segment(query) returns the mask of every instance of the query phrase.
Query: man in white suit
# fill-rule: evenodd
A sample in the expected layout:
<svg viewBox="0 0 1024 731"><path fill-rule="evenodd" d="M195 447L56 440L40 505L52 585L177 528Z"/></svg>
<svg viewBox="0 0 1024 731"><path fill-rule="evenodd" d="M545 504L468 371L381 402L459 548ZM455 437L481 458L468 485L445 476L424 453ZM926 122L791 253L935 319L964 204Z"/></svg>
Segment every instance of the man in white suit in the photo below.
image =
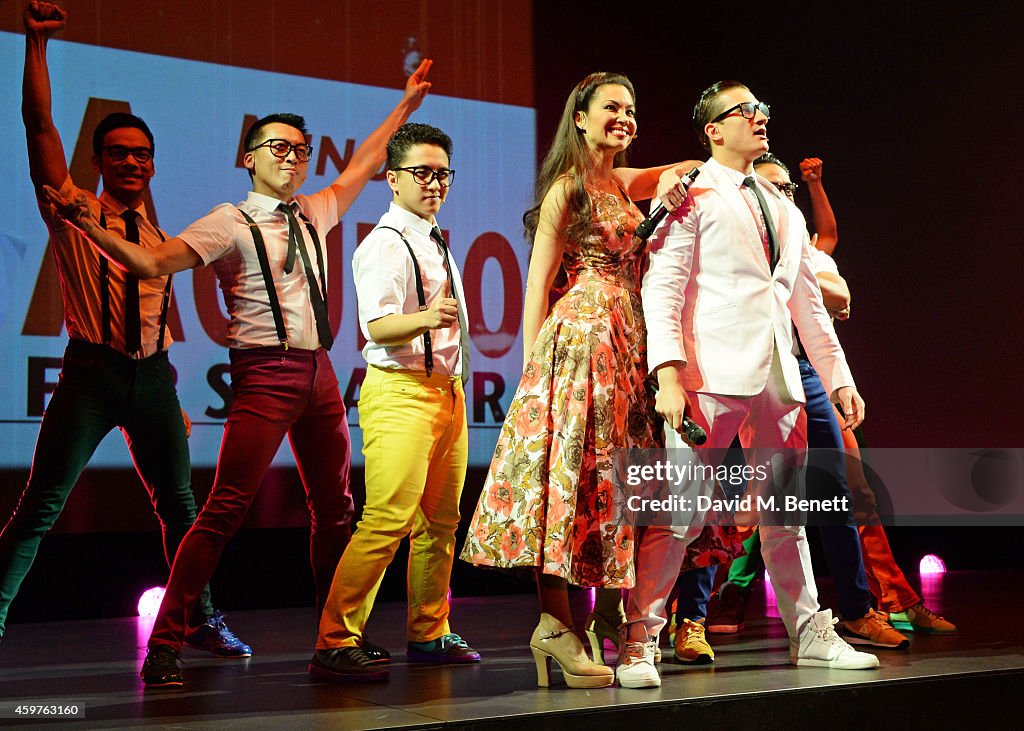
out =
<svg viewBox="0 0 1024 731"><path fill-rule="evenodd" d="M654 234L642 295L648 330L648 363L659 385L655 408L665 418L667 447L687 448L678 431L688 415L709 434L696 456L705 464L717 462L738 432L750 464L762 464L781 453L799 458L806 446L806 434L799 421L803 393L792 333L794 323L804 347L832 399L841 405L849 429L862 422L864 408L805 254L806 224L799 210L753 170L753 161L769 150L766 127L770 110L739 82L723 80L704 91L694 110L694 127L711 156L686 199ZM833 632L832 612L819 610L804 527L773 524L766 518L761 527L764 557L790 641L793 664L852 669L878 667L877 657L855 651ZM666 599L677 577L686 546L699 532L702 515L688 527L649 526L641 539L637 561L637 586L629 595L626 630L617 675L623 687L656 687L661 683L652 658L665 620Z"/></svg>

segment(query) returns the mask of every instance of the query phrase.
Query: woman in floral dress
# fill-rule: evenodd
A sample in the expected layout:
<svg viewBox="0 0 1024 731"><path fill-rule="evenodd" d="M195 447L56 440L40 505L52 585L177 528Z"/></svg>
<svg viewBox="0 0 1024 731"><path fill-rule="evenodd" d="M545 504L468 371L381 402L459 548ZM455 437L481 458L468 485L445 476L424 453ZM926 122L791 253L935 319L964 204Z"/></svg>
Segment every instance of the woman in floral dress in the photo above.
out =
<svg viewBox="0 0 1024 731"><path fill-rule="evenodd" d="M525 371L502 427L486 483L473 518L462 558L477 565L505 568L536 568L542 619L531 641L541 685L547 685L548 656L556 658L570 687L600 687L614 682L610 668L588 661L573 627L566 584L604 588L597 600L617 620L621 589L634 585L634 529L612 478L614 449L657 447L661 428L646 390L646 332L639 293L645 244L632 235L643 216L630 200L652 197L662 168L639 170L622 167L625 152L637 133L632 82L619 74L597 73L584 78L571 93L538 179L536 204L523 217L534 243L527 280L523 325ZM569 290L549 309L549 292L561 266L568 276Z"/></svg>

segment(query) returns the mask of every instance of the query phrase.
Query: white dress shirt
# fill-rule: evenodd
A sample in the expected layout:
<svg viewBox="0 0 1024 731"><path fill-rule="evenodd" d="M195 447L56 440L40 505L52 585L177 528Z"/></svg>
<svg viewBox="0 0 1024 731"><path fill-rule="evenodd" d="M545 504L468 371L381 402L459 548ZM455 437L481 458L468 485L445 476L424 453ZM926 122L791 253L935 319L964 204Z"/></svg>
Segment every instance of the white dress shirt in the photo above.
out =
<svg viewBox="0 0 1024 731"><path fill-rule="evenodd" d="M274 280L290 347L313 350L320 346L304 268L300 256L296 256L292 272L285 274L284 268L289 242L289 227L286 213L277 209L281 200L250 191L246 200L237 206L224 203L189 226L179 235L201 258L204 264L213 264L230 318L227 335L229 348L248 348L280 345L266 287L250 229L237 208L243 209L258 225L265 241L269 266ZM309 196L299 195L290 203L294 212L302 212L318 232L322 252L326 258L326 235L339 221L336 196L329 188ZM300 218L300 228L314 275L319 276L317 252L304 223ZM328 277L326 260L323 270Z"/></svg>
<svg viewBox="0 0 1024 731"><path fill-rule="evenodd" d="M408 250L397 233L382 227L387 226L401 231L412 248L420 269L426 303L429 305L446 291L447 275L438 245L429 237L434 223L425 220L392 202L376 228L359 243L353 258L353 270L358 302L359 323L367 342L362 351L366 363L379 367L425 371L424 343L421 335L402 345L388 346L374 342L368 330L368 323L390 314L406 314L418 312L419 307L413 263ZM453 376L461 375L459 325L457 321L451 327L431 331L434 371ZM460 275L453 255L449 252L449 260L460 308L464 307L465 299Z"/></svg>

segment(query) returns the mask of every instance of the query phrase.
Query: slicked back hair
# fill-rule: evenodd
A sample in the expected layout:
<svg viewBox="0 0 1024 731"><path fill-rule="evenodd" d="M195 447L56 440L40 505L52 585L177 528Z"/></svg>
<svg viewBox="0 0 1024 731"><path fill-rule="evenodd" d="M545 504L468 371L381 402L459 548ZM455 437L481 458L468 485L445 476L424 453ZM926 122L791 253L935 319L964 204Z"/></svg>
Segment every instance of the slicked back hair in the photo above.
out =
<svg viewBox="0 0 1024 731"><path fill-rule="evenodd" d="M711 153L711 143L704 131L705 126L723 111L722 105L719 101L720 95L729 90L736 88L747 88L745 84L734 80L723 80L717 82L703 91L694 107L692 119L694 129L701 144L707 151Z"/></svg>

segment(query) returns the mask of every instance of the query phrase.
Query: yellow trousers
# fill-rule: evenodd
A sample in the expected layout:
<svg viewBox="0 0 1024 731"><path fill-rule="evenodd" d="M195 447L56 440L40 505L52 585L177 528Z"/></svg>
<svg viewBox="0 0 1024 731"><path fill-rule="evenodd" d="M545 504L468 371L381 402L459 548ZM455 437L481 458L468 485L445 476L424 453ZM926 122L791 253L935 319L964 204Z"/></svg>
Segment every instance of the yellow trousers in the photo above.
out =
<svg viewBox="0 0 1024 731"><path fill-rule="evenodd" d="M468 446L465 398L460 378L417 371L384 369L369 366L358 404L365 462L366 502L362 517L338 565L321 620L317 649L358 646L385 571L404 536L410 535L407 587L408 605L408 639L412 642L430 641L450 632L448 586L454 557L455 531L459 522L459 501L466 474Z"/></svg>

